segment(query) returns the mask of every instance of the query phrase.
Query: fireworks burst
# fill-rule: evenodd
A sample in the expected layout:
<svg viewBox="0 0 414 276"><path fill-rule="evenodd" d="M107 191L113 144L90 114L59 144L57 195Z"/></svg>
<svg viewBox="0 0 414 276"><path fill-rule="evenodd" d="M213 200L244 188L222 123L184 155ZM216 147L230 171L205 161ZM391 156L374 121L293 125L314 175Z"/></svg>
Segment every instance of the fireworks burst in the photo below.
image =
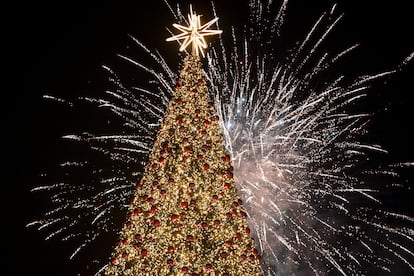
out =
<svg viewBox="0 0 414 276"><path fill-rule="evenodd" d="M321 15L289 57L281 59L275 46L283 27L288 1L283 1L278 5L266 0L250 0L250 26L241 32L234 28L226 32L233 39L230 48L224 34L218 45L213 45L206 55L206 75L225 139L226 146L232 156L237 186L249 215L249 222L262 257L262 266L266 275L318 274L364 274L370 271L390 271L394 262L401 262L414 271L413 235L413 218L380 208L380 197L389 190L387 185L377 185L378 180L391 182L398 178L397 167L411 163L383 167L367 160L387 152L381 146L364 143L362 138L372 114L352 112L374 81L394 73L411 60L413 53L397 69L350 80L341 75L330 77L329 70L345 56L351 53L358 45L351 46L333 55L324 51L322 45L342 19L335 6ZM134 183L139 179L178 76L159 52L150 50L139 40L131 36L136 45L154 60L156 66L150 67L125 55L118 56L147 73L151 77L150 87L127 87L112 69L106 66L111 86L102 98L80 98L81 103L87 102L108 110L120 117L124 125L121 134L101 135L86 133L79 135L65 135L64 139L84 143L93 150L91 160L61 163L62 176L57 183L36 187L33 191L48 190L56 207L45 214L44 218L28 225L48 230L47 239L57 236L62 240L81 241L71 258L89 244L96 242L108 233L116 234L120 227L120 217L125 214L135 189ZM185 20L180 7L174 8L166 2L168 8L179 23ZM82 184L74 180L73 175L90 171L90 178L84 179ZM77 104L45 95L45 97L73 105Z"/></svg>

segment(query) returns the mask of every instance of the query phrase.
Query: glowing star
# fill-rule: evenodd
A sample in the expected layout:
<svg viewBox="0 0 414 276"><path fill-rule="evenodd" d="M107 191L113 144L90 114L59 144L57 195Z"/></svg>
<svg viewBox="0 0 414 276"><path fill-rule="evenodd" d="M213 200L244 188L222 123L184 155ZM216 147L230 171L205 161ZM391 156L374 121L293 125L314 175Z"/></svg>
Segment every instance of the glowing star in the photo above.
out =
<svg viewBox="0 0 414 276"><path fill-rule="evenodd" d="M179 50L183 51L187 48L190 43L192 44L192 54L197 56L201 53L204 58L204 51L207 47L207 43L205 39L205 36L220 34L223 32L220 30L207 30L211 25L217 22L218 18L215 18L207 23L201 26L200 20L201 16L192 11L192 7L190 4L190 14L188 14L189 26L184 26L177 24L172 25L183 33L171 37L166 39L166 41L184 40Z"/></svg>

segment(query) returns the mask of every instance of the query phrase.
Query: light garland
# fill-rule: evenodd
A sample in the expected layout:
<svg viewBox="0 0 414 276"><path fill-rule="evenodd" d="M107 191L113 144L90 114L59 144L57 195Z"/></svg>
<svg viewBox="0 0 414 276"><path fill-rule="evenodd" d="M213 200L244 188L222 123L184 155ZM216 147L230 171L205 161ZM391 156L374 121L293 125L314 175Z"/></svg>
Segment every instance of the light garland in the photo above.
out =
<svg viewBox="0 0 414 276"><path fill-rule="evenodd" d="M255 248L246 219L247 215L235 188L230 157L226 151L213 105L209 100L206 83L199 57L190 56L185 59L184 66L173 97L167 110L143 176L137 187L135 196L130 206L128 220L121 232L119 241L115 248L112 260L106 269L106 275L262 275L258 252Z"/></svg>

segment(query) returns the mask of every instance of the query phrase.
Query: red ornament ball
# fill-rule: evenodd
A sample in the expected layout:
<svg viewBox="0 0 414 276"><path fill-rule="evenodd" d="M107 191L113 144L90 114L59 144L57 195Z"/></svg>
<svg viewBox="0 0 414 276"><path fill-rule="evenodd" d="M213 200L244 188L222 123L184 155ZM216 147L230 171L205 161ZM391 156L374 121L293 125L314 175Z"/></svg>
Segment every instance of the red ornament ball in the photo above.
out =
<svg viewBox="0 0 414 276"><path fill-rule="evenodd" d="M229 179L233 179L234 176L232 170L228 170L226 171L226 175Z"/></svg>
<svg viewBox="0 0 414 276"><path fill-rule="evenodd" d="M231 158L230 159L230 155L227 154L223 156L222 159L224 162L230 162Z"/></svg>
<svg viewBox="0 0 414 276"><path fill-rule="evenodd" d="M168 259L167 261L167 265L171 267L172 266L174 265L174 261L172 259Z"/></svg>
<svg viewBox="0 0 414 276"><path fill-rule="evenodd" d="M158 207L155 205L153 205L150 210L150 213L154 214L155 213L158 211Z"/></svg>
<svg viewBox="0 0 414 276"><path fill-rule="evenodd" d="M174 222L178 221L180 218L180 216L176 214L172 214L174 215L171 215L171 220Z"/></svg>
<svg viewBox="0 0 414 276"><path fill-rule="evenodd" d="M138 207L138 209L137 207L134 211L134 215L138 215L142 213L142 209Z"/></svg>

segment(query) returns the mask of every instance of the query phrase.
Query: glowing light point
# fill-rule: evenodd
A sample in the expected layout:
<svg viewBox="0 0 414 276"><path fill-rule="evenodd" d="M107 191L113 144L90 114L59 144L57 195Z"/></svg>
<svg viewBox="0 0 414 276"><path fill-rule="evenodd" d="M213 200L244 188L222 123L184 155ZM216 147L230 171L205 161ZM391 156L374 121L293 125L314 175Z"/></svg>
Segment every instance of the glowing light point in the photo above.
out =
<svg viewBox="0 0 414 276"><path fill-rule="evenodd" d="M171 41L184 40L181 45L179 51L184 51L192 43L192 54L198 56L201 54L204 57L205 54L203 50L207 48L207 43L204 36L207 36L221 34L223 30L208 30L209 27L219 20L217 17L205 24L201 26L201 15L197 15L192 9L192 7L190 4L190 14L188 14L189 26L185 26L177 24L172 25L183 33L167 38L166 41Z"/></svg>

